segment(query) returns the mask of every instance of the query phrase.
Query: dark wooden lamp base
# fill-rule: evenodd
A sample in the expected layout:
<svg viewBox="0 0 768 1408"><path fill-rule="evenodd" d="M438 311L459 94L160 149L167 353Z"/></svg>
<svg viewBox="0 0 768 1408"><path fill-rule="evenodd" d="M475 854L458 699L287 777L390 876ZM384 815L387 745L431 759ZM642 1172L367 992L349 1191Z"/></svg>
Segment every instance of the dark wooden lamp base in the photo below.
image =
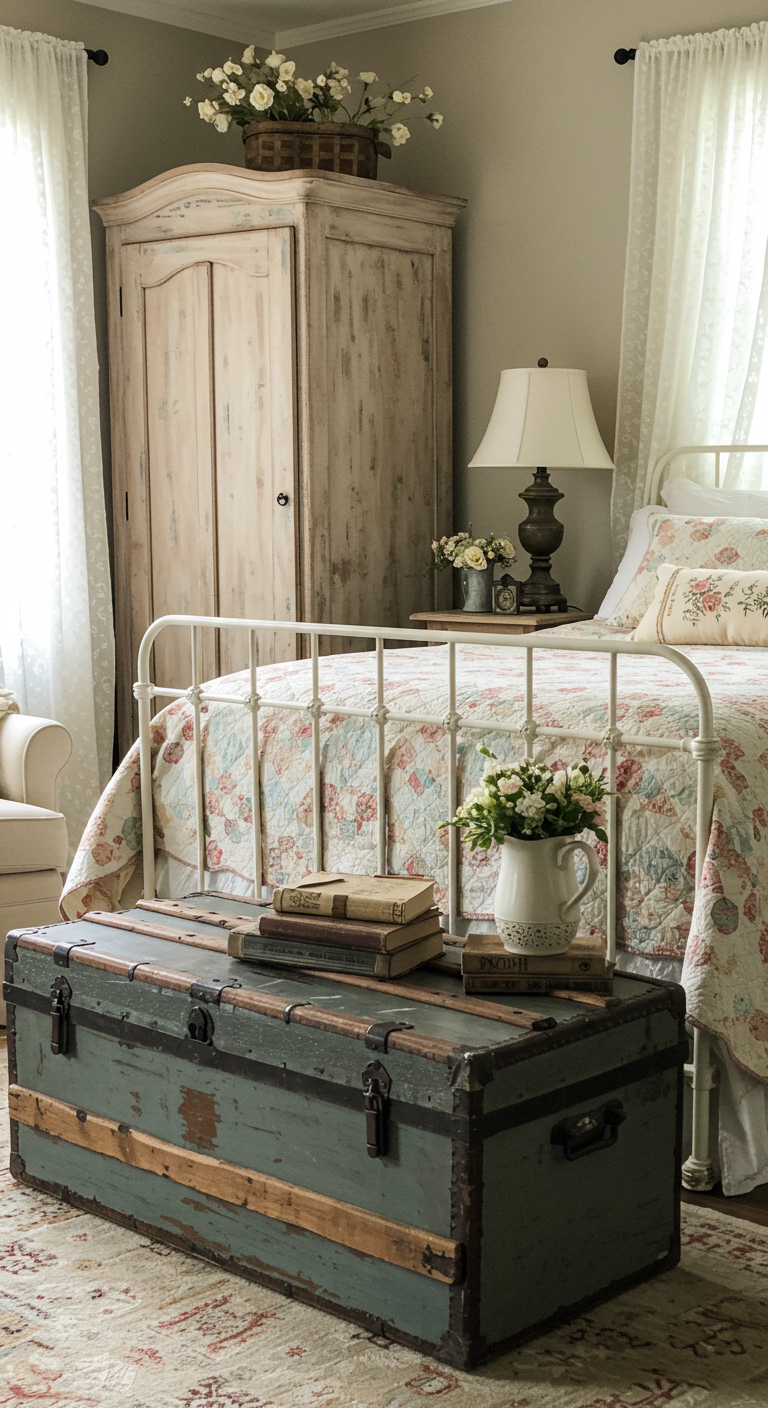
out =
<svg viewBox="0 0 768 1408"><path fill-rule="evenodd" d="M551 484L546 467L537 467L532 485L518 495L528 505L528 517L518 526L519 543L530 556L530 575L520 586L520 611L558 612L567 610L567 602L558 583L551 576L551 555L560 547L564 534L564 526L554 515L555 504L565 496Z"/></svg>

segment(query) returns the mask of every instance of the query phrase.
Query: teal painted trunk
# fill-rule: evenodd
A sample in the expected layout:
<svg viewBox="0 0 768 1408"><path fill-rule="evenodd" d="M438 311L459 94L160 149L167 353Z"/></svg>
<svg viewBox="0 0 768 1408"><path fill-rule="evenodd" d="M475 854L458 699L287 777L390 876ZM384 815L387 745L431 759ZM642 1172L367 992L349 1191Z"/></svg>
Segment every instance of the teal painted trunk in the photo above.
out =
<svg viewBox="0 0 768 1408"><path fill-rule="evenodd" d="M675 985L617 977L618 1005L605 1009L546 996L468 999L446 961L387 985L229 959L223 922L257 908L245 900L195 894L174 914L140 906L124 914L9 935L4 991L9 1008L13 1174L19 1179L462 1367L475 1364L676 1263L679 1255L678 1198L683 1061L686 1055L683 991Z"/></svg>

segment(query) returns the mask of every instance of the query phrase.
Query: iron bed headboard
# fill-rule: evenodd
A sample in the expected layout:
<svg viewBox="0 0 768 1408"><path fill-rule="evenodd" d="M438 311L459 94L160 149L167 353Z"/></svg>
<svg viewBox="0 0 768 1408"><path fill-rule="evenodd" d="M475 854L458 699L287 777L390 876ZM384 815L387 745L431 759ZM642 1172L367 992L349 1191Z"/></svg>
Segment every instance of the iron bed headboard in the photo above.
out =
<svg viewBox="0 0 768 1408"><path fill-rule="evenodd" d="M307 714L311 722L314 869L323 870L323 824L320 727L324 714L370 722L377 733L378 871L387 871L386 764L386 729L388 722L442 727L448 740L450 815L458 806L458 732L499 732L522 737L526 755L531 758L537 738L562 738L600 745L607 756L608 802L607 914L606 929L609 960L616 959L617 848L617 758L622 747L685 751L696 761L697 789L695 887L698 891L709 836L713 804L714 766L719 744L714 735L712 699L702 674L683 653L666 645L617 639L559 637L533 633L520 636L213 617L170 615L157 619L144 634L138 653L138 678L133 691L138 702L144 882L145 898L155 896L154 819L151 758L151 702L156 696L188 700L192 706L195 776L198 889L205 891L205 850L201 707L204 702L224 704L250 711L253 806L253 874L255 895L261 895L263 872L260 800L259 716L261 708ZM617 722L619 655L659 656L683 672L696 694L699 728L694 738L622 733ZM535 716L534 650L608 655L607 717L603 730L578 730L538 724ZM457 713L457 645L489 646L526 651L525 716L522 724L474 714L470 720ZM447 645L445 713L433 716L390 709L385 701L386 642ZM375 648L376 700L373 710L325 704L321 696L319 638L372 640ZM310 638L311 700L262 699L258 692L258 632L280 632ZM247 631L249 644L249 691L244 697L212 692L199 680L199 632L209 628ZM694 1144L684 1180L689 1187L713 1186L714 1174L708 1155L710 1070L708 1036L695 1027L693 1064L690 1070L694 1092ZM172 627L186 627L190 633L192 684L185 689L151 682L151 649L160 632ZM453 930L458 917L459 837L455 828L448 829L449 923Z"/></svg>

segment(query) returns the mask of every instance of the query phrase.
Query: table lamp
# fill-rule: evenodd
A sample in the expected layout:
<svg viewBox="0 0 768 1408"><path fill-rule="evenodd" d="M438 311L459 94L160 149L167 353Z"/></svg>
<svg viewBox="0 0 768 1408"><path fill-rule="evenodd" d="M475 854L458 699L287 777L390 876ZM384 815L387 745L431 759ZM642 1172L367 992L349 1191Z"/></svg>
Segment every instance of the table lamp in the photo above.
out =
<svg viewBox="0 0 768 1408"><path fill-rule="evenodd" d="M551 556L563 542L564 526L554 515L555 504L565 496L549 481L548 468L615 468L605 448L594 417L584 370L551 368L543 357L536 368L502 369L496 401L485 435L469 467L536 467L532 484L519 495L528 506L528 515L519 525L518 534L521 545L530 555L531 573L520 589L520 609L541 612L567 610L567 601L551 574Z"/></svg>

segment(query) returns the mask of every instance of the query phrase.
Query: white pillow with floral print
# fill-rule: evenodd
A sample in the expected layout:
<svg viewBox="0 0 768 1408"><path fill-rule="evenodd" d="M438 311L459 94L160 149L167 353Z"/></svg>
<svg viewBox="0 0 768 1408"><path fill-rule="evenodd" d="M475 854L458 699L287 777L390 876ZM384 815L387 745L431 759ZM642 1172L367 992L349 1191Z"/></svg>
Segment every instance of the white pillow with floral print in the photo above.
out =
<svg viewBox="0 0 768 1408"><path fill-rule="evenodd" d="M768 571L768 520L756 518L709 518L672 516L661 511L648 517L649 544L635 576L606 624L612 627L631 629L638 625L651 604L657 584L658 570L663 563L689 568L703 568L715 570Z"/></svg>
<svg viewBox="0 0 768 1408"><path fill-rule="evenodd" d="M755 646L768 646L768 571L713 571L662 564L658 568L656 590L651 604L631 637L637 641L653 641L672 645L684 644Z"/></svg>

